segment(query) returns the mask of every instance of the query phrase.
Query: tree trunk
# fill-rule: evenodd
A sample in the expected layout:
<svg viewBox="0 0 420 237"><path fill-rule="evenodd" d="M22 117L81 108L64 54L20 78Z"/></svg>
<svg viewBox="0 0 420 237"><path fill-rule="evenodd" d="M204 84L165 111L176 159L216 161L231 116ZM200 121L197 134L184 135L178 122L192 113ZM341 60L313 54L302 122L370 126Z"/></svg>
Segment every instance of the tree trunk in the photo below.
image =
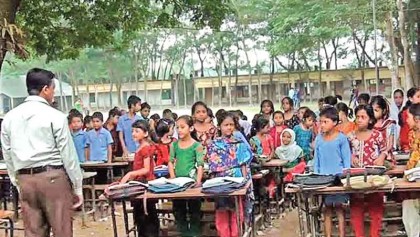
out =
<svg viewBox="0 0 420 237"><path fill-rule="evenodd" d="M404 57L405 77L405 86L406 88L410 88L414 86L413 77L411 73L412 73L410 68L411 58L410 46L408 41L406 29L405 14L403 6L403 1L401 0L397 0L397 4L399 19L399 24L401 39L404 49Z"/></svg>
<svg viewBox="0 0 420 237"><path fill-rule="evenodd" d="M229 107L232 107L232 74L230 70L229 71L228 87L228 89L229 103ZM231 68L230 59L229 61L229 69Z"/></svg>
<svg viewBox="0 0 420 237"><path fill-rule="evenodd" d="M113 99L112 95L113 91L113 86L114 84L112 80L110 83L110 90L109 94L110 108L114 107L113 106Z"/></svg>
<svg viewBox="0 0 420 237"><path fill-rule="evenodd" d="M116 86L117 90L118 98L118 105L121 106L122 106L123 102L122 104L122 87L121 82L117 82Z"/></svg>
<svg viewBox="0 0 420 237"><path fill-rule="evenodd" d="M135 60L134 71L136 72L134 72L136 84L136 96L139 96L139 85L138 70L139 72L138 67L138 54L135 48L134 52L135 56Z"/></svg>
<svg viewBox="0 0 420 237"><path fill-rule="evenodd" d="M322 65L321 50L319 46L318 53L318 71L318 78L319 94L320 98L324 97L324 92L322 88ZM325 53L326 51L325 47L324 45ZM327 65L328 67L328 63L327 61ZM329 56L327 55L326 55L327 57Z"/></svg>
<svg viewBox="0 0 420 237"><path fill-rule="evenodd" d="M145 73L143 78L144 82L144 100L147 101L148 101L148 77Z"/></svg>
<svg viewBox="0 0 420 237"><path fill-rule="evenodd" d="M211 104L213 108L214 106L214 99L215 95L214 90L214 82L213 77L211 77L212 89L212 95Z"/></svg>
<svg viewBox="0 0 420 237"><path fill-rule="evenodd" d="M218 97L219 104L220 109L222 106L222 94L223 96L222 89L222 82L223 66L222 59L220 59L219 66L219 71L218 69L219 74L218 81L219 99Z"/></svg>
<svg viewBox="0 0 420 237"><path fill-rule="evenodd" d="M270 60L270 77L269 95L269 99L271 100L275 100L275 95L274 97L275 91L275 87L276 89L275 83L274 85L273 80L275 69L274 60L274 56L272 56Z"/></svg>
<svg viewBox="0 0 420 237"><path fill-rule="evenodd" d="M261 77L261 73L260 71L262 70L258 69L257 73L258 87L258 98L259 100L257 101L261 102L262 100L262 92ZM270 85L271 87L271 84Z"/></svg>
<svg viewBox="0 0 420 237"><path fill-rule="evenodd" d="M399 78L398 55L398 50L395 44L394 37L394 31L392 23L393 18L392 17L392 12L388 12L387 14L386 12L386 37L388 44L390 48L390 53L391 63L388 67L391 73L392 90L393 92L396 88L400 88L401 86Z"/></svg>
<svg viewBox="0 0 420 237"><path fill-rule="evenodd" d="M239 52L239 42L237 38L236 40L236 44L237 50L236 54L235 69L235 82L234 89L235 91L234 104L236 107L238 100L238 92L237 90L239 77L238 72L238 68Z"/></svg>
<svg viewBox="0 0 420 237"><path fill-rule="evenodd" d="M14 24L15 22L16 15L18 8L20 4L20 0L10 1L12 0L0 0L0 24L2 24L5 20L10 24ZM6 39L3 38L0 33L0 72L7 52L6 47Z"/></svg>

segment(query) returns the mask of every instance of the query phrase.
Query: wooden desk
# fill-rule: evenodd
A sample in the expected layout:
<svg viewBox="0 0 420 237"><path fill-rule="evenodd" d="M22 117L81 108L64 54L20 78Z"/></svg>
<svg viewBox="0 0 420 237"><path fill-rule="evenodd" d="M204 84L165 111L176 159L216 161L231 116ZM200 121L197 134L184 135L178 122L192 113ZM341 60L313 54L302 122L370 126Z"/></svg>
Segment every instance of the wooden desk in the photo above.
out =
<svg viewBox="0 0 420 237"><path fill-rule="evenodd" d="M158 194L154 193L147 193L143 195L140 195L134 198L138 200L143 201L144 198L157 200L162 199L170 200L179 199L199 199L204 198L227 197L231 197L235 198L235 209L236 213L239 213L240 204L239 206L240 199L246 195L247 191L251 184L249 181L243 188L231 193L227 194L220 195L208 194L202 193L202 188L191 188L186 190L182 192L172 193L162 193ZM114 233L114 237L118 237L117 227L116 223L115 212L115 208L114 201L110 199L112 221L113 225ZM126 209L126 204L124 200L122 202L125 228L126 232L126 236L129 236L131 230L128 225L128 217ZM240 217L241 216L237 215L237 224L240 236L243 236L244 234L242 226L240 222ZM252 231L252 227L245 231L245 234L251 233L249 232Z"/></svg>
<svg viewBox="0 0 420 237"><path fill-rule="evenodd" d="M112 183L114 180L114 174L113 169L116 168L120 168L123 176L124 176L125 171L123 170L130 165L129 164L128 162L122 162L102 163L92 163L86 162L88 163L81 163L81 168L83 168L85 170L93 171L97 171L102 169L106 169L107 171L107 181L108 183Z"/></svg>
<svg viewBox="0 0 420 237"><path fill-rule="evenodd" d="M397 165L392 169L387 171L385 174L391 176L398 176L402 177L404 174L405 168L406 170L406 165Z"/></svg>

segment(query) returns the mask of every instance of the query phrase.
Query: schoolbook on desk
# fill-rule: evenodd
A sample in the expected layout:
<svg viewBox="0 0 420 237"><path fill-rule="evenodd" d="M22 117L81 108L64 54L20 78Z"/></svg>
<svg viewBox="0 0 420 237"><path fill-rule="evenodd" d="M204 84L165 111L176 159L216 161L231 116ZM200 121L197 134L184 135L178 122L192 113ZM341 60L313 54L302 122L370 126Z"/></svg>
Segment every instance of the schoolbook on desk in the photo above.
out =
<svg viewBox="0 0 420 237"><path fill-rule="evenodd" d="M202 193L211 194L227 194L231 193L240 189L246 185L246 179L242 177L218 177L205 181L204 185L203 183Z"/></svg>
<svg viewBox="0 0 420 237"><path fill-rule="evenodd" d="M148 182L149 186L149 191L153 192L154 193L168 193L181 192L191 187L195 184L195 180L187 177L180 177L172 179L169 179L162 177L161 178L151 181Z"/></svg>
<svg viewBox="0 0 420 237"><path fill-rule="evenodd" d="M106 197L112 199L121 199L128 198L143 194L145 193L148 187L148 185L141 182L135 181L130 181L130 182L123 184L115 183L108 186L104 191Z"/></svg>

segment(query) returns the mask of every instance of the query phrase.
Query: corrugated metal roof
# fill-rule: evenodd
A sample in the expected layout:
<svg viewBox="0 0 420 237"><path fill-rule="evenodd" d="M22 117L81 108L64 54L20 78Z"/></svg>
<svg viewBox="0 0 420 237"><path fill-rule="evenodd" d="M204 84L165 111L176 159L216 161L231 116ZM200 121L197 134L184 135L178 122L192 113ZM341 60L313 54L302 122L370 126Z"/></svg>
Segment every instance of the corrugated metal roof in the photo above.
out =
<svg viewBox="0 0 420 237"><path fill-rule="evenodd" d="M15 98L27 97L28 95L26 87L26 76L21 76L17 78L15 77L4 77L0 78L0 93L7 95L8 97ZM72 94L72 87L68 83L62 82L61 83L63 94L65 96L71 96ZM55 78L55 95L59 97L61 93L59 81Z"/></svg>

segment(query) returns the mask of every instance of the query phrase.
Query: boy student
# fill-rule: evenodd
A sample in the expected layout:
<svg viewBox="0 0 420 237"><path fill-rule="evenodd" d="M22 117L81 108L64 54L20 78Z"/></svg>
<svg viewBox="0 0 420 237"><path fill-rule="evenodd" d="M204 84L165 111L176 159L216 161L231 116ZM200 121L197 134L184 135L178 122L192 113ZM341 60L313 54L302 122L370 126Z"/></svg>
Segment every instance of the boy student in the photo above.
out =
<svg viewBox="0 0 420 237"><path fill-rule="evenodd" d="M170 109L167 109L163 110L162 118L166 119L173 120L173 114L171 110Z"/></svg>
<svg viewBox="0 0 420 237"><path fill-rule="evenodd" d="M132 124L139 120L143 120L143 118L135 113L139 112L141 109L141 99L135 95L131 95L127 101L128 109L128 113L121 116L119 119L117 126L117 131L119 135L120 140L123 151L123 157L135 156L133 156L137 149L139 144L133 140L132 135Z"/></svg>
<svg viewBox="0 0 420 237"><path fill-rule="evenodd" d="M365 105L369 104L370 100L370 95L366 93L361 93L358 97L357 99L358 105Z"/></svg>
<svg viewBox="0 0 420 237"><path fill-rule="evenodd" d="M71 113L68 115L69 125L77 153L79 161L82 163L86 161L85 153L86 143L86 133L83 129L83 116L80 112L76 111Z"/></svg>
<svg viewBox="0 0 420 237"><path fill-rule="evenodd" d="M99 112L95 112L92 116L93 125L93 129L86 133L87 140L86 145L86 156L89 161L95 161L112 162L112 145L113 141L112 137L110 133L107 129L103 128L103 115Z"/></svg>

